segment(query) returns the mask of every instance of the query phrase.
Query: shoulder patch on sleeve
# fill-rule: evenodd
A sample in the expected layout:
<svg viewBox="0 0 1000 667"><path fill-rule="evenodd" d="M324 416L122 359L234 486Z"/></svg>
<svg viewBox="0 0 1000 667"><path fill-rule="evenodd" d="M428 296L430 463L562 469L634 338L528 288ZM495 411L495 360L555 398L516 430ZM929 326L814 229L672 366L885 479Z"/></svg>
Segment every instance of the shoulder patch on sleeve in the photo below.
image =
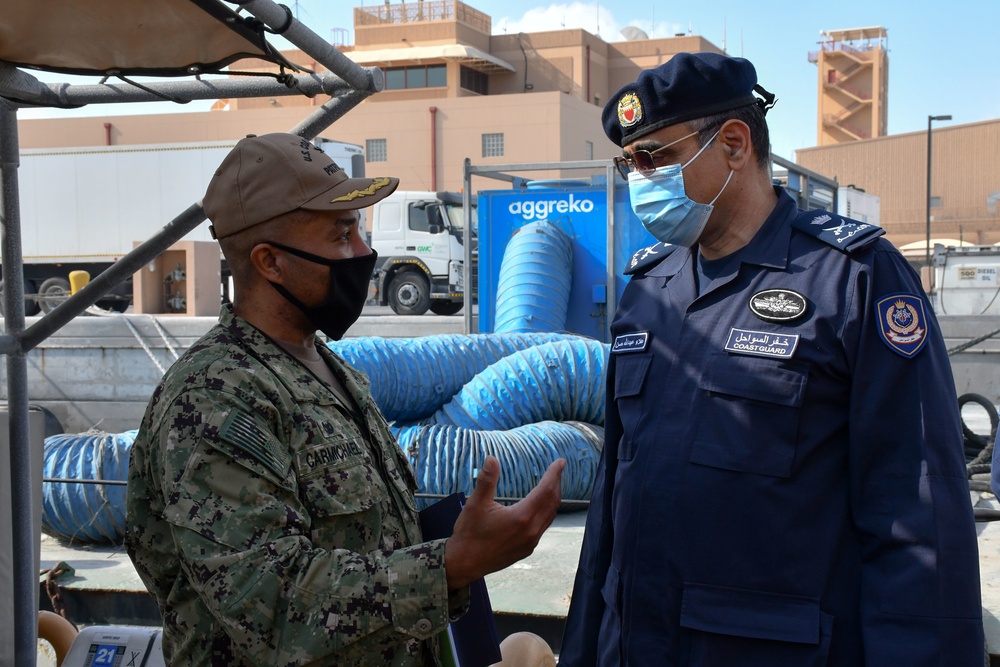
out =
<svg viewBox="0 0 1000 667"><path fill-rule="evenodd" d="M924 300L917 295L910 293L897 293L880 298L875 302L876 318L880 336L887 346L896 353L907 358L913 358L923 349L928 337L928 322L925 315Z"/></svg>
<svg viewBox="0 0 1000 667"><path fill-rule="evenodd" d="M655 243L657 244L641 249L633 254L624 271L624 275L633 275L645 271L659 263L678 247L660 242Z"/></svg>
<svg viewBox="0 0 1000 667"><path fill-rule="evenodd" d="M228 415L220 430L220 437L262 464L282 478L288 474L291 464L291 457L284 446L267 430L261 427L252 416L242 412L234 411Z"/></svg>
<svg viewBox="0 0 1000 667"><path fill-rule="evenodd" d="M845 253L849 253L866 246L885 234L884 229L874 224L860 222L821 210L814 210L800 213L792 223L793 228L816 238L832 246Z"/></svg>

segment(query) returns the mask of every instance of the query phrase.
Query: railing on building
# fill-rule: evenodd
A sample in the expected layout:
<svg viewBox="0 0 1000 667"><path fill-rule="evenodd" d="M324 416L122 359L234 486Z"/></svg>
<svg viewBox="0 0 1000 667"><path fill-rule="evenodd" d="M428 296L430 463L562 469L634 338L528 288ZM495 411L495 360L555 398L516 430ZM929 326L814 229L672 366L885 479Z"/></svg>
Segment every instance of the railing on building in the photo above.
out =
<svg viewBox="0 0 1000 667"><path fill-rule="evenodd" d="M857 109L852 107L838 115L830 114L824 114L823 119L824 126L828 127L835 128L857 139L867 139L871 137L871 132L850 126L844 122L846 118L854 113Z"/></svg>
<svg viewBox="0 0 1000 667"><path fill-rule="evenodd" d="M373 26L435 21L456 21L484 32L490 35L492 28L492 21L491 17L457 0L428 0L408 3L386 4L358 7L354 9L354 26Z"/></svg>
<svg viewBox="0 0 1000 667"><path fill-rule="evenodd" d="M857 60L862 61L871 61L874 57L874 47L870 47L866 49L859 49L851 45L840 42L821 42L819 51L810 51L808 54L808 61L814 64L818 62L820 50L828 53L842 53L848 55Z"/></svg>

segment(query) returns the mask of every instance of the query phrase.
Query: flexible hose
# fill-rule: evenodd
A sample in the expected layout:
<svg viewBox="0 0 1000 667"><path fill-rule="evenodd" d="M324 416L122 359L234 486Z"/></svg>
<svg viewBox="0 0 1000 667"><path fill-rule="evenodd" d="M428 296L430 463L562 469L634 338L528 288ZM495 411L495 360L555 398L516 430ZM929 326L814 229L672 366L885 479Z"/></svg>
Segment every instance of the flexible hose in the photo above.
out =
<svg viewBox="0 0 1000 667"><path fill-rule="evenodd" d="M126 486L86 483L44 482L42 492L42 530L48 534L72 542L99 543L119 543L125 532L125 506ZM81 434L61 434L46 438L44 444L43 477L59 479L126 481L130 450L138 431L134 430L119 434L94 431Z"/></svg>
<svg viewBox="0 0 1000 667"><path fill-rule="evenodd" d="M517 351L544 343L579 336L557 333L506 334L447 334L413 338L358 337L329 343L329 348L354 367L366 373L370 379L372 397L389 421L413 422L430 416L452 398L462 387L490 365Z"/></svg>
<svg viewBox="0 0 1000 667"><path fill-rule="evenodd" d="M547 221L539 221L522 226L506 245L500 268L497 289L494 331L498 333L560 331L565 330L572 278L573 248L570 238L557 226Z"/></svg>
<svg viewBox="0 0 1000 667"><path fill-rule="evenodd" d="M606 370L609 345L579 337L560 340L520 350L499 360L478 374L438 411L429 418L427 422L484 430L505 430L540 421L577 421L603 425Z"/></svg>
<svg viewBox="0 0 1000 667"><path fill-rule="evenodd" d="M587 500L590 495L603 441L603 428L587 423L542 421L501 431L471 429L448 425L412 425L398 430L398 443L408 455L422 493L446 495L461 491L467 495L471 494L475 477L486 456L491 455L498 459L501 471L496 493L497 497L522 498L537 484L551 462L561 457L566 459L567 465L561 476L562 498L569 500Z"/></svg>

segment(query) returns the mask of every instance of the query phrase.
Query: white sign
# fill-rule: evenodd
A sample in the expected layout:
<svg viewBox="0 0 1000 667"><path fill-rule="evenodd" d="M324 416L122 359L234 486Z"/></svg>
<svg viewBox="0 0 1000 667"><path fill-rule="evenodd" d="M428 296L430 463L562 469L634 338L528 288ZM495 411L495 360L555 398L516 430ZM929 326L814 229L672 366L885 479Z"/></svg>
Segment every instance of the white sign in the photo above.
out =
<svg viewBox="0 0 1000 667"><path fill-rule="evenodd" d="M992 286L997 284L997 267L993 266L987 266L985 267L976 267L976 273L975 280L977 284L984 285L988 285Z"/></svg>

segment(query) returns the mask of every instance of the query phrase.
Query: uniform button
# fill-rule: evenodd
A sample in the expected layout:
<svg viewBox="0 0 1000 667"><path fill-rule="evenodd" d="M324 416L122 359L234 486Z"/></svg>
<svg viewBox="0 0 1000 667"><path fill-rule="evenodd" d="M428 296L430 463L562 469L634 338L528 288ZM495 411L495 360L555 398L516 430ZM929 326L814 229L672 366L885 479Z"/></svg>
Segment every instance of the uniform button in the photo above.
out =
<svg viewBox="0 0 1000 667"><path fill-rule="evenodd" d="M419 619L416 624L416 630L421 633L426 633L430 631L433 626L431 622L427 619Z"/></svg>

